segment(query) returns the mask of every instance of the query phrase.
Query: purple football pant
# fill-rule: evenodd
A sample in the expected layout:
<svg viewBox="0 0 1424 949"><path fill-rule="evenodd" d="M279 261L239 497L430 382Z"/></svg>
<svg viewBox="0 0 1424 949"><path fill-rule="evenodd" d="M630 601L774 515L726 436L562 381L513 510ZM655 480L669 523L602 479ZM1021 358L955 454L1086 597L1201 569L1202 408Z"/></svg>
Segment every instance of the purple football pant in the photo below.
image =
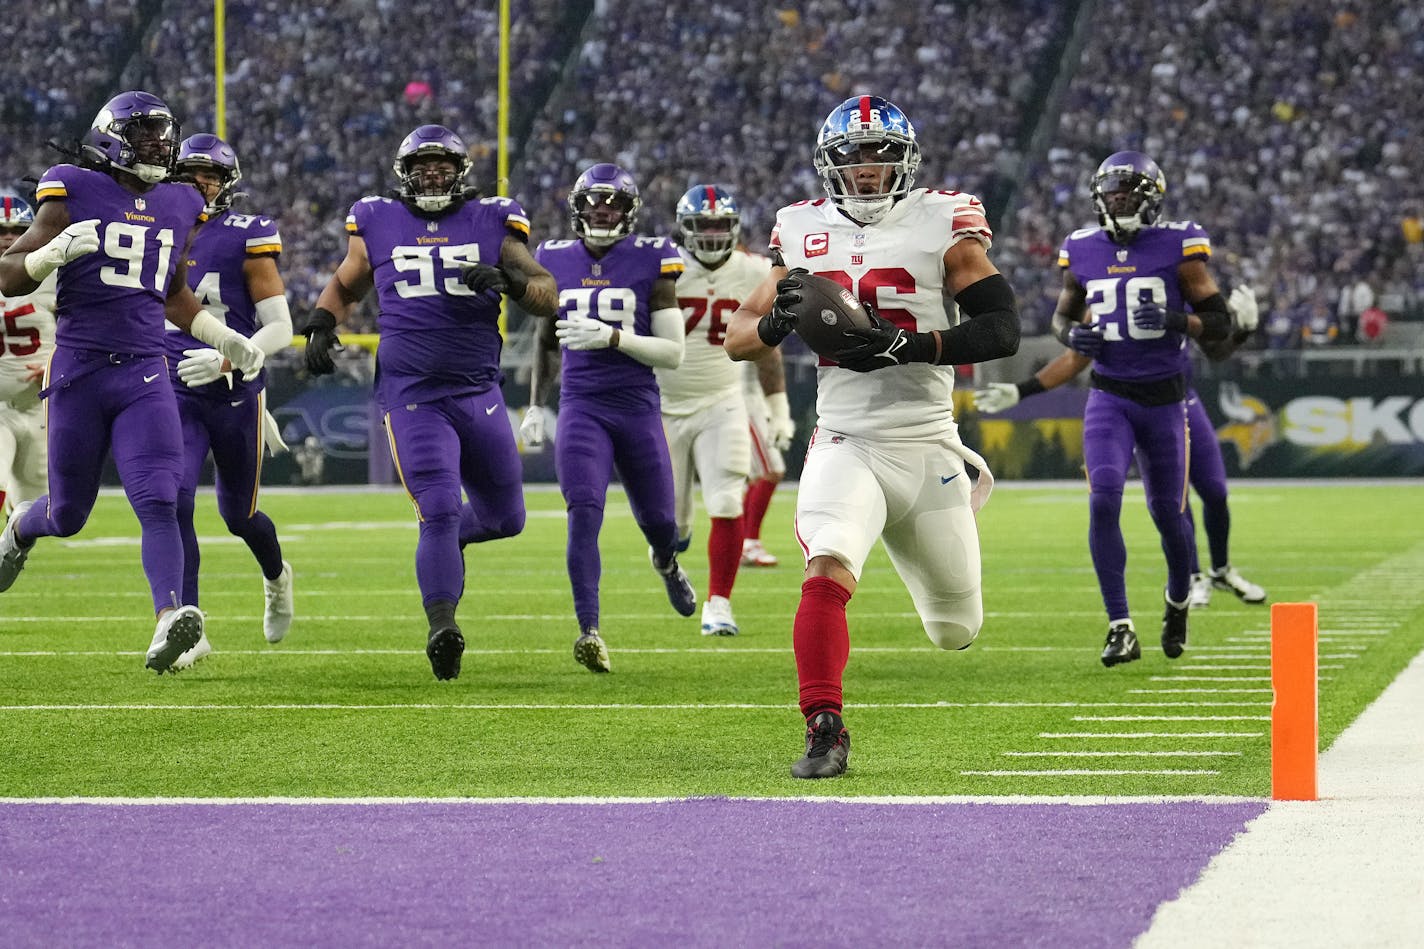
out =
<svg viewBox="0 0 1424 949"><path fill-rule="evenodd" d="M177 513L184 554L182 601L185 605L199 605L199 553L194 518L196 494L200 475L210 449L213 454L218 511L230 533L242 539L253 553L266 579L276 580L282 572L282 554L274 525L266 515L256 509L262 462L261 426L264 400L261 392L213 393L182 389L176 393L182 429L184 461L182 482L179 489ZM225 382L214 383L226 390Z"/></svg>
<svg viewBox="0 0 1424 949"><path fill-rule="evenodd" d="M1230 562L1229 553L1230 513L1227 501L1228 491L1224 461L1214 428L1200 399L1194 391L1189 390L1187 401L1190 455L1189 475L1191 485L1201 500L1203 525L1207 536L1212 568L1224 569ZM1201 572L1195 545L1195 524L1191 523L1192 511L1189 503L1185 512L1193 534L1193 573Z"/></svg>
<svg viewBox="0 0 1424 949"><path fill-rule="evenodd" d="M615 467L624 486L633 516L659 560L665 562L674 555L677 536L674 490L670 459L659 410L639 413L564 402L560 407L555 443L556 473L568 511L566 562L572 589L576 616L581 628L598 625L601 560L598 544L607 492Z"/></svg>
<svg viewBox="0 0 1424 949"><path fill-rule="evenodd" d="M1150 408L1094 388L1089 395L1084 417L1084 454L1090 488L1089 547L1109 621L1130 618L1126 586L1126 550L1120 522L1123 489L1136 449L1149 511L1159 533L1168 568L1167 595L1176 603L1186 602L1190 583L1193 539L1184 511L1187 484L1186 411L1185 402Z"/></svg>
<svg viewBox="0 0 1424 949"><path fill-rule="evenodd" d="M175 507L182 468L181 426L164 356L116 357L129 360L113 365L108 354L58 347L50 363L47 411L49 466L49 494L39 499L17 526L22 537L32 539L44 536L69 537L82 530L96 501L106 454L112 453L122 484L141 527L141 564L150 585L155 612L178 605L183 571L183 552Z"/></svg>
<svg viewBox="0 0 1424 949"><path fill-rule="evenodd" d="M419 528L415 568L423 605L441 601L458 603L464 591L465 567L462 548L467 544L514 536L523 530L526 515L522 487L522 466L500 388L478 394L399 406L384 416L395 466L418 514ZM462 485L469 500L462 502Z"/></svg>

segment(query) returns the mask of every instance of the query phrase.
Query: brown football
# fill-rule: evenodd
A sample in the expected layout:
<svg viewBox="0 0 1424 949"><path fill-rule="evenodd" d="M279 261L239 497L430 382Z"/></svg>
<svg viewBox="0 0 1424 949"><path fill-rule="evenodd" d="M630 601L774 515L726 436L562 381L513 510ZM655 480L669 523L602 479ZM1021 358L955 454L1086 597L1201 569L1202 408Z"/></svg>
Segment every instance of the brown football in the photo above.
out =
<svg viewBox="0 0 1424 949"><path fill-rule="evenodd" d="M825 358L833 360L848 348L861 344L863 340L845 335L847 330L870 328L873 324L865 308L853 294L831 279L813 274L799 275L802 287L800 291L801 301L790 308L797 317L797 333L811 350Z"/></svg>

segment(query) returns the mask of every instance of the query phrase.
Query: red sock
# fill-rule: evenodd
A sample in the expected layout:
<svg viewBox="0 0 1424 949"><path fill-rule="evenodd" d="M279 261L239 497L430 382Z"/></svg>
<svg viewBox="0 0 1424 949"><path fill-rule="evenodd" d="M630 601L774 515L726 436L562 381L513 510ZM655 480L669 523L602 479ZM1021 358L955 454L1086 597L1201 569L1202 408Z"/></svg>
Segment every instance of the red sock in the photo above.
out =
<svg viewBox="0 0 1424 949"><path fill-rule="evenodd" d="M744 501L744 528L746 539L759 539L761 526L770 502L777 486L777 482L767 479L760 479L748 487Z"/></svg>
<svg viewBox="0 0 1424 949"><path fill-rule="evenodd" d="M740 563L742 548L742 518L712 518L707 550L709 569L709 596L730 597Z"/></svg>
<svg viewBox="0 0 1424 949"><path fill-rule="evenodd" d="M825 577L813 577L803 582L802 595L794 623L793 642L800 687L799 698L801 711L808 718L821 711L831 710L839 714L842 709L842 679L849 652L849 637L845 608L852 594L837 582Z"/></svg>

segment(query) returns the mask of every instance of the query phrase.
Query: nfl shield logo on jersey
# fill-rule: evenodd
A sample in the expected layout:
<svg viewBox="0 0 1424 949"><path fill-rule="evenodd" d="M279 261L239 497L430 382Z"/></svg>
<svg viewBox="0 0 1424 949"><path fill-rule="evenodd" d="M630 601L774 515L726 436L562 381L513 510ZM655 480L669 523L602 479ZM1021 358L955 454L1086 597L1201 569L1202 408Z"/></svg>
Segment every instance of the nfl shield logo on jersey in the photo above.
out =
<svg viewBox="0 0 1424 949"><path fill-rule="evenodd" d="M134 198L134 206L137 211L144 211L146 208L146 201L142 198Z"/></svg>

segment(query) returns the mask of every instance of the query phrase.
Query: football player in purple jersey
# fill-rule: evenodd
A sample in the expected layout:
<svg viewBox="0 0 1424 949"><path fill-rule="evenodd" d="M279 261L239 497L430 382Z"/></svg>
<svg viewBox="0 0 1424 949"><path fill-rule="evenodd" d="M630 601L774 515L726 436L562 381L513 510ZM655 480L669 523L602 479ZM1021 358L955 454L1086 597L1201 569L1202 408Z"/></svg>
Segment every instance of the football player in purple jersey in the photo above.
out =
<svg viewBox="0 0 1424 949"><path fill-rule="evenodd" d="M684 355L684 326L675 283L685 267L676 247L664 237L632 236L642 199L632 175L615 165L601 162L580 173L567 196L576 239L541 242L535 256L559 282L559 320L542 327L531 386L531 404L521 428L527 446L543 443L545 406L562 348L558 426L555 439L556 473L568 511L566 560L580 633L574 645L574 659L595 673L610 671L610 658L600 631L601 558L598 546L608 488L615 468L623 484L633 515L650 546L650 556L676 612L689 617L696 609L697 597L675 555L678 538L672 469L661 417L659 389L653 370L678 368Z"/></svg>
<svg viewBox="0 0 1424 949"><path fill-rule="evenodd" d="M1213 589L1227 590L1249 605L1267 602L1265 589L1247 579L1230 563L1229 544L1231 521L1225 465L1217 435L1201 401L1188 380L1187 391L1189 456L1188 479L1201 501L1212 566L1209 573L1201 571L1195 541L1192 546L1192 580L1189 606L1194 609L1209 606ZM1091 358L1069 349L1021 383L991 383L974 392L976 408L992 415L1015 406L1024 398L1065 384L1092 364ZM1234 328L1226 340L1202 344L1203 351L1215 362L1228 358L1257 328L1259 317L1254 292L1247 286L1237 286L1227 298ZM1184 511L1196 535L1190 503Z"/></svg>
<svg viewBox="0 0 1424 949"><path fill-rule="evenodd" d="M244 378L254 377L263 366L263 350L203 308L187 284L184 247L202 212L203 200L191 186L169 182L180 136L178 123L165 103L147 92L119 93L103 106L82 140L77 165L63 164L47 169L38 184L35 223L0 258L0 294L30 293L51 273L58 270L56 347L40 397L48 397L49 494L17 508L0 536L0 592L11 587L39 536L72 536L84 526L96 500L105 456L110 450L141 529L141 556L158 621L144 664L161 675L203 636L203 616L196 606L182 603L183 552L176 510L182 467L182 431L165 357L164 319L220 352Z"/></svg>
<svg viewBox="0 0 1424 949"><path fill-rule="evenodd" d="M429 625L426 652L437 680L457 678L466 642L454 616L465 587L464 546L517 535L525 525L521 463L501 390L499 317L502 294L536 316L553 317L557 304L555 281L528 251L529 222L520 204L506 197L481 197L464 182L472 166L464 140L443 125L423 125L412 131L398 147L392 167L400 183L396 198L369 196L355 203L347 219L348 250L307 321L306 367L314 376L333 372L337 322L374 287L378 295L380 339L377 354L376 393L396 468L415 508L420 527L414 567Z"/></svg>
<svg viewBox="0 0 1424 949"><path fill-rule="evenodd" d="M1108 667L1138 659L1142 653L1128 607L1125 571L1127 554L1120 523L1123 487L1135 453L1141 470L1149 512L1159 533L1168 566L1160 644L1167 658L1178 658L1186 648L1194 540L1190 522L1184 515L1188 481L1187 338L1211 347L1227 339L1232 329L1229 308L1206 264L1212 250L1207 232L1194 222L1158 221L1167 181L1156 163L1140 152L1126 151L1110 155L1098 168L1089 185L1100 226L1077 230L1064 239L1059 259L1064 281L1054 316L1054 327L1067 346L1092 361L1092 386L1084 416L1084 455L1090 490L1090 551L1109 621L1101 661Z"/></svg>
<svg viewBox="0 0 1424 949"><path fill-rule="evenodd" d="M293 619L292 568L283 559L275 527L257 505L264 442L275 451L280 443L265 411L265 371L254 377L234 378L230 362L215 349L203 347L187 334L173 329L166 338L183 429L185 460L178 501L178 515L184 550L183 603L199 605L199 550L194 522L195 497L202 468L210 450L213 457L218 510L230 532L244 541L258 562L264 578L263 634L269 644L283 640ZM268 358L292 343L292 323L277 260L283 246L273 219L234 212L231 207L242 175L234 149L215 135L203 133L184 139L179 148L175 175L192 183L204 199L204 222L194 235L187 254L188 282L205 307L261 348ZM213 651L206 634L174 663L184 669Z"/></svg>

